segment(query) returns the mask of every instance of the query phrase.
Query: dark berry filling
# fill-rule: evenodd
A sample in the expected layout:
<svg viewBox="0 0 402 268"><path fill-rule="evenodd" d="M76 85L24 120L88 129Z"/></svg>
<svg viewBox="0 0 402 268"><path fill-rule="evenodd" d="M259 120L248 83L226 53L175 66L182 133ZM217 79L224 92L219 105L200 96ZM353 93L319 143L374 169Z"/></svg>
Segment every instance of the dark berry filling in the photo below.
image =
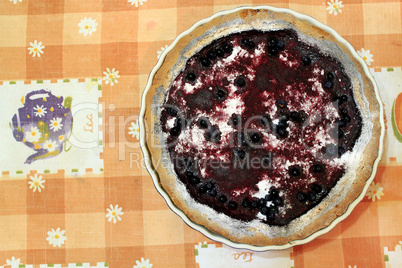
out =
<svg viewBox="0 0 402 268"><path fill-rule="evenodd" d="M251 31L233 34L212 42L187 61L185 68L175 79L168 93L161 116L162 130L166 133L169 153L178 177L186 186L189 193L195 200L235 219L250 221L258 218L270 225L284 225L308 211L322 200L336 184L345 172L343 164L339 164L339 158L352 149L361 132L362 120L351 90L351 81L339 61L320 52L318 48L304 43L293 30L281 30L273 32Z"/></svg>

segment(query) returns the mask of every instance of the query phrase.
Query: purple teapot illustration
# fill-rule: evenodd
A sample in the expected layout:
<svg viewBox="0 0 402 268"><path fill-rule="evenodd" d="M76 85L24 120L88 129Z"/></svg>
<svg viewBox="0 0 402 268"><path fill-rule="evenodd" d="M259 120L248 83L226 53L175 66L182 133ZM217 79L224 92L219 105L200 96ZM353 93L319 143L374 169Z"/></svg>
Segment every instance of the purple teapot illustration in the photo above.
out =
<svg viewBox="0 0 402 268"><path fill-rule="evenodd" d="M31 92L21 99L24 106L18 109L18 111L13 117L10 126L14 137L17 142L21 142L30 148L35 152L26 159L25 163L30 164L36 160L45 159L59 155L64 150L64 145L71 134L73 121L71 111L72 97L55 96L48 90L43 89Z"/></svg>

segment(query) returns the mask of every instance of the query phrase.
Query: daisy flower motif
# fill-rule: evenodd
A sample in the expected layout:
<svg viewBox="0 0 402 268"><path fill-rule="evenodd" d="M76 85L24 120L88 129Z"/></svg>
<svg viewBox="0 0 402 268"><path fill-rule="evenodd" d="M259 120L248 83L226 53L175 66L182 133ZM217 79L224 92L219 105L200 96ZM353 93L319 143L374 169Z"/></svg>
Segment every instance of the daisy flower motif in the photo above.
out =
<svg viewBox="0 0 402 268"><path fill-rule="evenodd" d="M371 65L371 62L375 61L373 60L373 56L370 52L370 50L366 50L363 48L362 47L361 51L357 51L357 52L362 59L366 62L367 65Z"/></svg>
<svg viewBox="0 0 402 268"><path fill-rule="evenodd" d="M143 5L144 2L147 2L147 0L128 0L129 3L131 3L131 5L135 5L137 8L139 3L140 4Z"/></svg>
<svg viewBox="0 0 402 268"><path fill-rule="evenodd" d="M337 14L342 12L341 8L343 7L342 2L343 1L333 0L329 1L331 2L327 2L328 5L327 10L329 10L329 14L335 13L334 14L334 15L338 15Z"/></svg>
<svg viewBox="0 0 402 268"><path fill-rule="evenodd" d="M349 264L348 268L357 268L357 266L355 264L353 267L350 265Z"/></svg>
<svg viewBox="0 0 402 268"><path fill-rule="evenodd" d="M28 188L33 189L33 191L34 193L37 189L40 193L42 189L45 188L43 184L44 182L45 184L45 180L42 180L42 175L37 176L39 175L36 172L34 176L30 176L30 181L27 183L31 186Z"/></svg>
<svg viewBox="0 0 402 268"><path fill-rule="evenodd" d="M10 0L10 2L14 2L12 3L17 4L17 2L22 2L22 0Z"/></svg>
<svg viewBox="0 0 402 268"><path fill-rule="evenodd" d="M116 83L117 85L118 81L117 78L121 77L118 75L119 71L115 70L115 68L114 67L111 71L108 67L106 71L107 72L103 72L105 76L104 78L103 76L103 80L105 80L105 83L108 84L110 83L111 87L112 86Z"/></svg>
<svg viewBox="0 0 402 268"><path fill-rule="evenodd" d="M36 110L35 111L34 114L36 115L34 116L39 116L40 118L44 116L47 112L46 109L47 111L47 109L43 107L43 105L40 106L38 105L32 109Z"/></svg>
<svg viewBox="0 0 402 268"><path fill-rule="evenodd" d="M7 265L11 266L11 268L18 268L20 264L20 258L16 259L13 255L10 261L8 258L6 261Z"/></svg>
<svg viewBox="0 0 402 268"><path fill-rule="evenodd" d="M140 135L140 131L138 123L138 119L135 123L133 122L131 122L131 127L129 127L129 131L130 130L128 134L131 135L132 135L133 139L134 137L137 138L139 140Z"/></svg>
<svg viewBox="0 0 402 268"><path fill-rule="evenodd" d="M56 142L55 142L51 140L47 140L44 144L43 147L49 151L50 152L54 151L56 148Z"/></svg>
<svg viewBox="0 0 402 268"><path fill-rule="evenodd" d="M64 236L65 232L65 230L61 230L60 227L55 230L52 227L52 230L47 233L48 235L49 236L45 239L49 241L49 244L53 245L54 247L59 246L57 247L61 247L61 246L67 238Z"/></svg>
<svg viewBox="0 0 402 268"><path fill-rule="evenodd" d="M166 50L168 46L169 45L165 45L163 48L162 46L160 51L157 51L157 58L159 59L164 50Z"/></svg>
<svg viewBox="0 0 402 268"><path fill-rule="evenodd" d="M82 19L78 25L80 28L79 33L84 35L85 36L90 35L97 30L96 27L98 25L96 21L90 17L88 18L84 17L86 18Z"/></svg>
<svg viewBox="0 0 402 268"><path fill-rule="evenodd" d="M56 118L52 118L54 119L50 120L51 124L50 125L50 129L54 131L55 132L56 132L62 128L63 124L61 124L62 118L58 118L58 117Z"/></svg>
<svg viewBox="0 0 402 268"><path fill-rule="evenodd" d="M113 219L113 223L116 223L118 219L120 221L121 221L121 217L120 216L124 214L121 207L119 208L117 204L116 205L114 208L111 204L110 206L110 210L109 208L107 208L108 214L107 212L106 217L108 217L108 221L111 222Z"/></svg>
<svg viewBox="0 0 402 268"><path fill-rule="evenodd" d="M133 268L150 268L154 265L152 264L150 264L148 259L146 260L143 259L145 258L141 258L141 261L136 260L136 266L135 264Z"/></svg>
<svg viewBox="0 0 402 268"><path fill-rule="evenodd" d="M370 185L366 195L369 198L367 199L372 199L373 203L377 197L378 200L381 199L381 196L384 196L383 190L383 186L382 188L379 183L372 182L371 185Z"/></svg>
<svg viewBox="0 0 402 268"><path fill-rule="evenodd" d="M25 137L26 141L31 142L31 143L38 142L41 137L41 133L37 127L31 127L31 130L25 132Z"/></svg>
<svg viewBox="0 0 402 268"><path fill-rule="evenodd" d="M37 40L34 40L34 43L30 42L30 46L32 47L28 47L29 53L30 55L31 53L33 57L37 56L39 57L44 53L43 50L46 47L42 45L42 42L39 42L38 44Z"/></svg>

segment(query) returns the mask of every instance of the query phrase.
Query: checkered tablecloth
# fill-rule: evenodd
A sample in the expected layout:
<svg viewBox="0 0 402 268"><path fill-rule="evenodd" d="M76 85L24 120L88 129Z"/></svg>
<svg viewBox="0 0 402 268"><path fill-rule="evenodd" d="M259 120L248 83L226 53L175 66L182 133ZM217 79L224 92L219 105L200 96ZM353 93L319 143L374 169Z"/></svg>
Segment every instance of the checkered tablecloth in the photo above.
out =
<svg viewBox="0 0 402 268"><path fill-rule="evenodd" d="M76 267L294 267L298 268L331 267L361 268L374 267L402 267L402 177L402 135L397 131L402 129L402 0L330 0L269 0L80 0L0 0L0 151L0 267ZM351 43L368 64L379 86L384 103L387 129L384 154L377 175L366 196L349 217L327 234L317 238L313 242L281 252L252 252L235 250L210 240L187 226L179 217L169 210L163 199L156 191L143 163L139 145L138 118L141 96L149 74L162 50L179 34L201 19L220 11L244 5L268 5L288 8L309 15L330 26ZM12 135L18 126L11 123L13 115L33 101L27 95L35 90L43 103L37 105L27 117L44 118L58 109L53 101L71 98L75 108L66 111L74 116L73 133L86 149L76 149L61 133L68 123L61 117L50 117L48 133L61 131L52 143L40 142L37 135L46 135L39 120L37 128L25 129L23 141ZM27 165L25 161L34 152L24 144L26 139L36 142L34 146L64 146L59 155L46 156ZM40 94L39 89L49 89L52 94ZM57 123L63 122L62 129Z"/></svg>

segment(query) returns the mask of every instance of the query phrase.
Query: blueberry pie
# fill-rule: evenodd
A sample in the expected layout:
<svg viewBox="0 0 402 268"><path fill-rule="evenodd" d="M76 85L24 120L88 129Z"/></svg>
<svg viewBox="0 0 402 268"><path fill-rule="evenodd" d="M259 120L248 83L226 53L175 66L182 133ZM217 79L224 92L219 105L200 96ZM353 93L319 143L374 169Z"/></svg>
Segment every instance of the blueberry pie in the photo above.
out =
<svg viewBox="0 0 402 268"><path fill-rule="evenodd" d="M381 127L380 120L380 105L376 97L373 83L347 47L327 32L290 14L249 8L219 16L197 27L179 40L167 55L155 74L146 97L145 121L147 133L145 138L153 166L159 176L159 182L176 206L193 221L234 242L258 246L281 245L305 238L328 225L347 210L348 206L359 196L372 172L374 163L379 153Z"/></svg>

